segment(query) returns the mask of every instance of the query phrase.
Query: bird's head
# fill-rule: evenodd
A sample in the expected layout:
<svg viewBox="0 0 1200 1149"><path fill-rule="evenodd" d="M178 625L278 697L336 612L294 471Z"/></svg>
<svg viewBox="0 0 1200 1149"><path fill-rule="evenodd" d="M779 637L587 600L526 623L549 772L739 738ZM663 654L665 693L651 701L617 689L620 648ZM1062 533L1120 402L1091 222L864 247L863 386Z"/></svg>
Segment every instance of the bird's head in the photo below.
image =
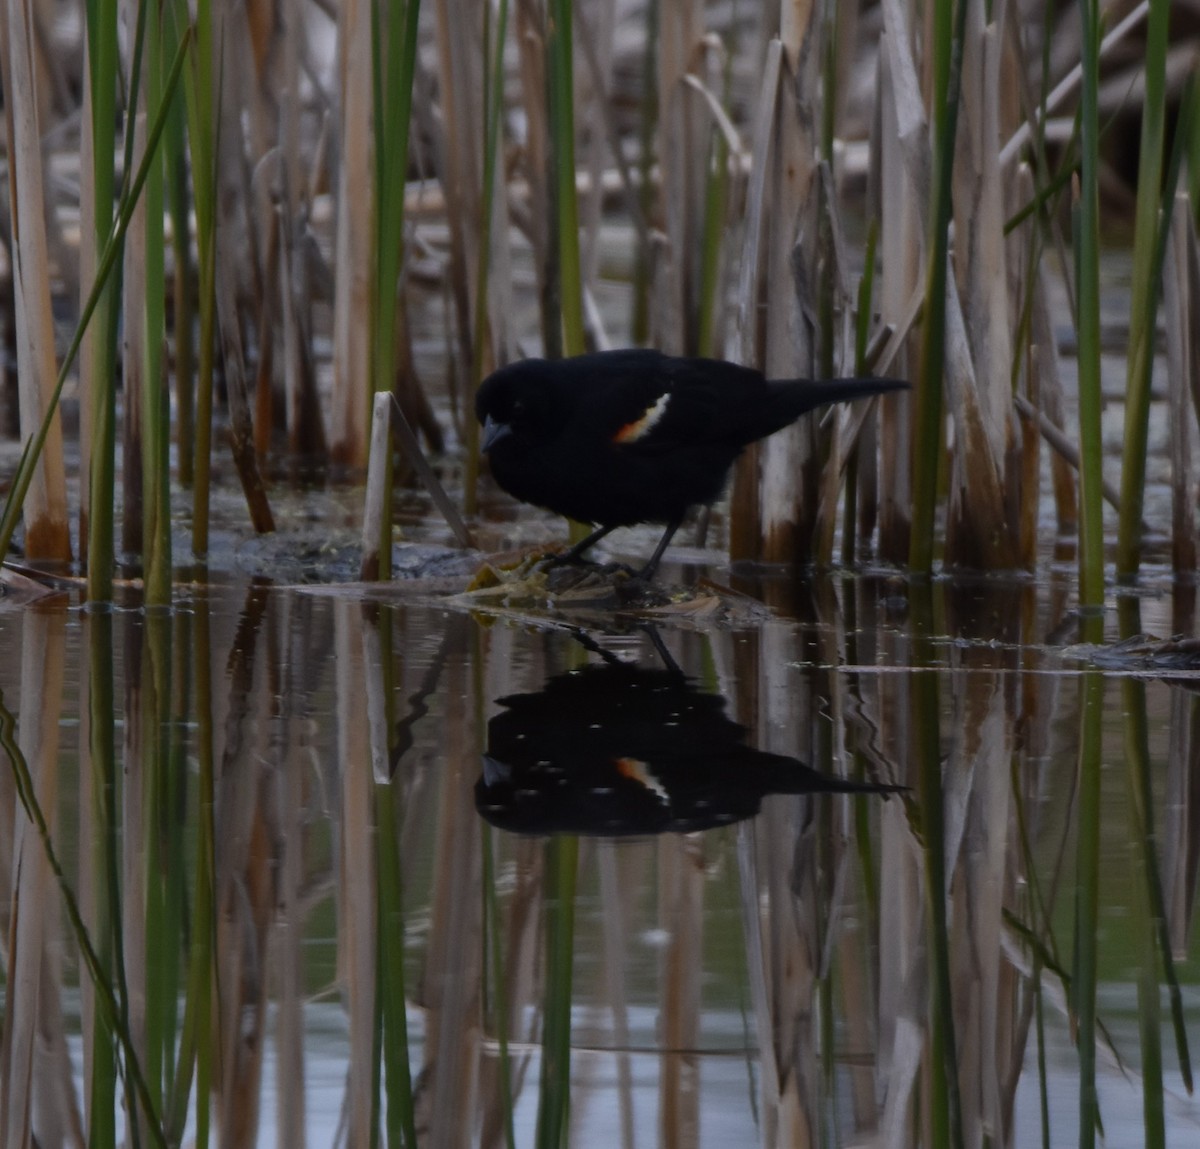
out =
<svg viewBox="0 0 1200 1149"><path fill-rule="evenodd" d="M480 448L485 455L504 441L527 448L549 439L560 430L567 418L565 395L552 376L550 362L539 359L526 359L501 368L482 382L476 396L476 414L483 431Z"/></svg>

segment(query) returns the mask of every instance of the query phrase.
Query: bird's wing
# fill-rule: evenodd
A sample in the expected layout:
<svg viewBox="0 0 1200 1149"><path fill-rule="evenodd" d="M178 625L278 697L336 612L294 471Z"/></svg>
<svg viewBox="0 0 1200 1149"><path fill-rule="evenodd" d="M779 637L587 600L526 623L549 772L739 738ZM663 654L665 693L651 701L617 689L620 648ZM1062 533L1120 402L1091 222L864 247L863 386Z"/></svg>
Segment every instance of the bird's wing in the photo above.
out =
<svg viewBox="0 0 1200 1149"><path fill-rule="evenodd" d="M720 390L703 380L674 378L664 373L657 373L651 377L622 380L620 386L608 388L596 406L595 415L598 426L608 440L620 450L642 454L656 454L720 439L724 431Z"/></svg>

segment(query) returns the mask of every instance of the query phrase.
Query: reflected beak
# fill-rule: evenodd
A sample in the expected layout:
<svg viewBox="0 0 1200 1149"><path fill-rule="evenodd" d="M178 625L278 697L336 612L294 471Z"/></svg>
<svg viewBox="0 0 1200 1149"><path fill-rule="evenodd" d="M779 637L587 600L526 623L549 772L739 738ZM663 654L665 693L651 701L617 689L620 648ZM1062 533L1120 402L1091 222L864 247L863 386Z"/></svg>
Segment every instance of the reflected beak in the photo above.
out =
<svg viewBox="0 0 1200 1149"><path fill-rule="evenodd" d="M485 754L481 756L483 761L483 778L486 786L491 787L503 784L509 781L512 772L509 765Z"/></svg>
<svg viewBox="0 0 1200 1149"><path fill-rule="evenodd" d="M507 423L497 423L489 415L485 420L482 429L483 433L480 448L481 452L485 454L498 442L512 433L511 425Z"/></svg>

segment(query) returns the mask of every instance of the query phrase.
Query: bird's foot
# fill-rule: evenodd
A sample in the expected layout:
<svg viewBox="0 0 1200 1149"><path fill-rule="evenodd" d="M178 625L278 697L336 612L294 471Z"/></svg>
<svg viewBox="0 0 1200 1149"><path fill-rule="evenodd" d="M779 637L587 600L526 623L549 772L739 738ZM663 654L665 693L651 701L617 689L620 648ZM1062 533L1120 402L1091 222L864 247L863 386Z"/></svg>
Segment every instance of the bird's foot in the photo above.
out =
<svg viewBox="0 0 1200 1149"><path fill-rule="evenodd" d="M595 567L600 565L590 559L586 558L573 547L563 550L546 552L541 558L549 567L570 566L591 566Z"/></svg>

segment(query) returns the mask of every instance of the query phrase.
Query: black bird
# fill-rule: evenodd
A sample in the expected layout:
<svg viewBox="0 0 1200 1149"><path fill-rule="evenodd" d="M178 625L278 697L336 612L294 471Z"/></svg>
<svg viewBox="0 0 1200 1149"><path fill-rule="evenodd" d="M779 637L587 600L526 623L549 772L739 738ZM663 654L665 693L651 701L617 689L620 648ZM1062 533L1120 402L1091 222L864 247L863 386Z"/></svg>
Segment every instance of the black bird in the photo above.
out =
<svg viewBox="0 0 1200 1149"><path fill-rule="evenodd" d="M485 821L512 832L535 835L570 833L610 837L690 832L726 825L757 814L763 798L770 794L891 793L903 787L827 776L790 757L746 746L747 729L727 717L722 696L703 692L677 669L653 670L614 661L605 665L594 664L550 678L540 692L507 696L497 700L504 709L489 720L483 771L475 787L476 808Z"/></svg>
<svg viewBox="0 0 1200 1149"><path fill-rule="evenodd" d="M729 469L746 446L785 427L815 407L908 387L894 379L792 380L768 381L758 370L719 360L673 357L654 350L626 349L557 360L527 359L505 366L483 381L476 396L476 415L484 430L480 449L488 456L496 483L516 498L599 528L563 555L559 561L574 561L614 528L645 522L664 523L667 529L640 577L649 579L689 508L714 502L723 491Z"/></svg>

